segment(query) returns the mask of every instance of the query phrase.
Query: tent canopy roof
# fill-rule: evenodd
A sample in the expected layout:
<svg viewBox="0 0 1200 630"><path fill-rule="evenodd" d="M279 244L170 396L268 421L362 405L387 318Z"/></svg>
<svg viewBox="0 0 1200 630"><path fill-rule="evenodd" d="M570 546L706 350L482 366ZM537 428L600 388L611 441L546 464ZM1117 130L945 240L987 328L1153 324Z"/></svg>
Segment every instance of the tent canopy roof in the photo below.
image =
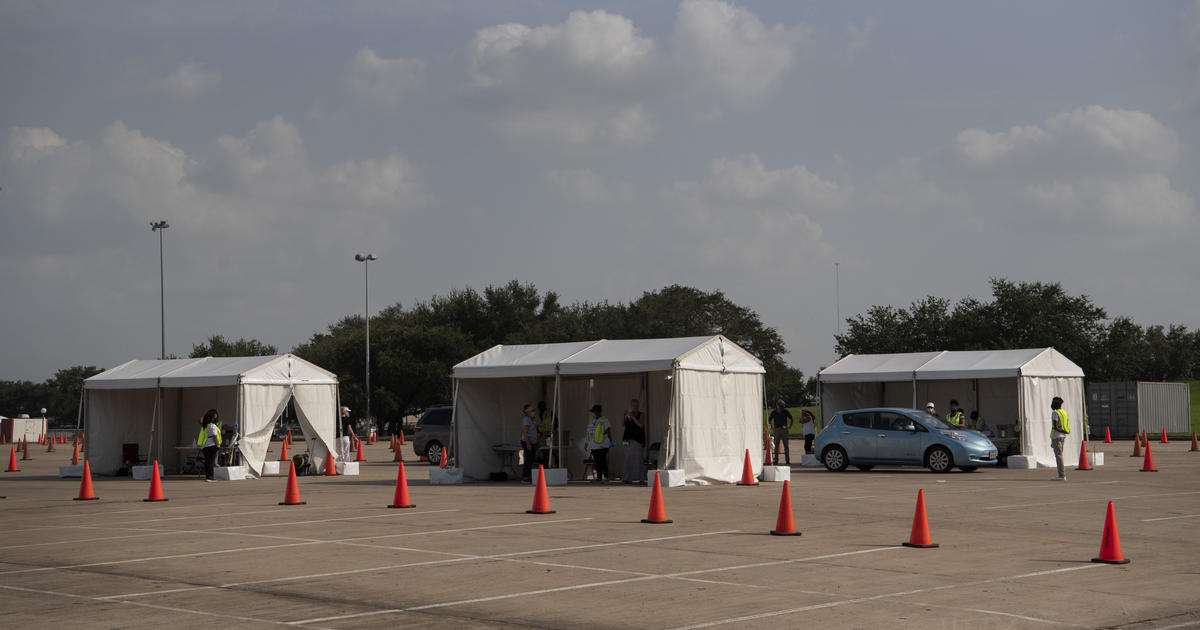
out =
<svg viewBox="0 0 1200 630"><path fill-rule="evenodd" d="M678 363L683 369L748 373L764 373L761 361L721 335L704 337L625 340L603 340L591 342L496 346L454 366L453 378L501 378L531 376L551 376L556 373L577 375L634 373L650 371L670 371Z"/></svg>
<svg viewBox="0 0 1200 630"><path fill-rule="evenodd" d="M305 383L322 384L337 384L335 375L294 355L283 355L244 357L211 357L191 359L149 360L132 360L84 380L85 389L131 389L227 386L242 383L273 384L285 385Z"/></svg>
<svg viewBox="0 0 1200 630"><path fill-rule="evenodd" d="M1001 378L1026 376L1084 377L1082 369L1052 347L1031 349L968 351L950 351L919 353L849 355L821 372L820 380L827 383L882 381L973 379L980 378Z"/></svg>

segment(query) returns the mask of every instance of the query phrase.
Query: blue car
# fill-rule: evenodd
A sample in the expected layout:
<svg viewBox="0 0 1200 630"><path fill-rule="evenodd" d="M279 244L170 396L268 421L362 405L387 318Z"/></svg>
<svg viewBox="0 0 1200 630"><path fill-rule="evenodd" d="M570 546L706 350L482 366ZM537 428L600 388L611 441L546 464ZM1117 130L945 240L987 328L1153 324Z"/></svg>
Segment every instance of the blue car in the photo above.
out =
<svg viewBox="0 0 1200 630"><path fill-rule="evenodd" d="M919 410L899 408L873 408L838 412L815 439L814 450L829 471L840 472L853 465L862 470L869 470L876 465L924 466L935 473L944 473L956 466L967 472L997 464L997 447L981 433L957 427Z"/></svg>

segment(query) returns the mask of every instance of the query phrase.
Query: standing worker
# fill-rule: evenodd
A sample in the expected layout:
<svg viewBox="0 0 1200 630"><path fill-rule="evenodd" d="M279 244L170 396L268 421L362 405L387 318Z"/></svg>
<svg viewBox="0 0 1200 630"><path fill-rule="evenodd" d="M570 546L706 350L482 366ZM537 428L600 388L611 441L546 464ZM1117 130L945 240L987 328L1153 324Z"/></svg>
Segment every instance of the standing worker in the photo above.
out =
<svg viewBox="0 0 1200 630"><path fill-rule="evenodd" d="M770 414L768 419L773 429L772 435L775 442L774 449L775 461L778 462L781 444L786 464L790 465L790 452L789 439L790 429L795 420L786 408L784 400L780 399L776 401L775 409Z"/></svg>
<svg viewBox="0 0 1200 630"><path fill-rule="evenodd" d="M589 411L591 418L588 427L588 447L593 457L596 476L596 483L605 483L611 479L608 467L608 459L609 449L612 444L611 424L602 414L602 408L601 404L594 404Z"/></svg>
<svg viewBox="0 0 1200 630"><path fill-rule="evenodd" d="M959 407L959 402L955 399L951 399L949 403L949 410L944 420L948 423L952 424L960 428L964 428L964 416L962 411Z"/></svg>
<svg viewBox="0 0 1200 630"><path fill-rule="evenodd" d="M933 416L936 418L938 416L935 405L932 401L927 404L925 409L928 414Z"/></svg>
<svg viewBox="0 0 1200 630"><path fill-rule="evenodd" d="M530 483L532 468L538 444L538 427L535 418L535 407L531 404L526 404L523 408L521 435L521 443L523 454L521 483Z"/></svg>
<svg viewBox="0 0 1200 630"><path fill-rule="evenodd" d="M343 406L341 409L341 425L342 434L339 440L339 446L341 461L346 462L350 461L350 455L351 437L354 433L354 423L350 416L351 408Z"/></svg>
<svg viewBox="0 0 1200 630"><path fill-rule="evenodd" d="M1064 442L1070 432L1070 425L1067 412L1062 409L1063 399L1056 396L1051 401L1052 416L1051 421L1051 444L1056 460L1058 476L1051 480L1057 481L1066 481L1063 457Z"/></svg>
<svg viewBox="0 0 1200 630"><path fill-rule="evenodd" d="M645 483L644 449L645 445L645 422L643 412L639 410L640 402L636 398L630 400L630 405L624 415L623 433L624 457L624 465L622 480L624 484Z"/></svg>
<svg viewBox="0 0 1200 630"><path fill-rule="evenodd" d="M219 425L218 412L214 409L208 409L201 420L202 427L196 441L197 445L201 447L204 457L204 473L206 482L215 481L214 471L217 455L222 439Z"/></svg>
<svg viewBox="0 0 1200 630"><path fill-rule="evenodd" d="M806 454L813 454L813 444L815 437L815 417L811 411L806 409L801 412L801 420L804 439L804 448Z"/></svg>

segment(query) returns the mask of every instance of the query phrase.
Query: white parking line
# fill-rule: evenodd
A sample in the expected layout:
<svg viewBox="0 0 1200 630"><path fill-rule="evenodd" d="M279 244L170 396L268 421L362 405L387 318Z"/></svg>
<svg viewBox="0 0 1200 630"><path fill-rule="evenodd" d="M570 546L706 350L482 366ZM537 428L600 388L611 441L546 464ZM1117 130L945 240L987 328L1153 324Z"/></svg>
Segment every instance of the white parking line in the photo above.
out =
<svg viewBox="0 0 1200 630"><path fill-rule="evenodd" d="M1046 619L1038 618L1012 613L982 609L951 606L917 602L911 602L905 601L900 603L917 607L938 608L992 615L1010 617L1022 620L1027 621L1056 625L1062 625L1072 627L1088 627L1076 624Z"/></svg>
<svg viewBox="0 0 1200 630"><path fill-rule="evenodd" d="M946 585L837 601L763 613L719 620L675 628L672 630L694 630L733 623L738 623L803 612L904 596L922 593L934 592L954 588L958 588L1046 575L1095 568L1109 565L1097 564L1091 564L996 578L963 584Z"/></svg>
<svg viewBox="0 0 1200 630"><path fill-rule="evenodd" d="M1159 521L1180 519L1195 518L1200 518L1200 514L1193 514L1187 515L1153 518L1145 519L1141 519L1145 522Z"/></svg>
<svg viewBox="0 0 1200 630"><path fill-rule="evenodd" d="M1095 498L1093 499L1086 499L1066 500L1042 503L1026 503L984 507L985 510L1019 508L1040 507L1054 505L1059 505L1069 503L1096 502L1106 500L1104 499ZM1111 497L1107 500L1127 500L1173 496L1200 494L1200 491L1192 491L1190 492L1181 492L1143 495L1132 495L1116 497Z"/></svg>

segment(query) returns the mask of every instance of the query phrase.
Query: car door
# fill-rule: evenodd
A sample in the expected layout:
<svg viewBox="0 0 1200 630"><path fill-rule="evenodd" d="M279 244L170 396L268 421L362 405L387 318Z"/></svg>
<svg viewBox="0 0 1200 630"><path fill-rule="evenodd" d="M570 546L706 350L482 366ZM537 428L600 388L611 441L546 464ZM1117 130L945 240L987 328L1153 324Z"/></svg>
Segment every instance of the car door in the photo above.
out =
<svg viewBox="0 0 1200 630"><path fill-rule="evenodd" d="M882 463L909 465L922 465L925 433L914 430L916 425L908 416L897 412L876 412L872 425L876 439L876 448L875 457Z"/></svg>
<svg viewBox="0 0 1200 630"><path fill-rule="evenodd" d="M854 412L843 415L843 423L839 440L845 448L850 461L856 464L874 461L876 448L875 444L876 440L875 433L872 428L874 412Z"/></svg>

